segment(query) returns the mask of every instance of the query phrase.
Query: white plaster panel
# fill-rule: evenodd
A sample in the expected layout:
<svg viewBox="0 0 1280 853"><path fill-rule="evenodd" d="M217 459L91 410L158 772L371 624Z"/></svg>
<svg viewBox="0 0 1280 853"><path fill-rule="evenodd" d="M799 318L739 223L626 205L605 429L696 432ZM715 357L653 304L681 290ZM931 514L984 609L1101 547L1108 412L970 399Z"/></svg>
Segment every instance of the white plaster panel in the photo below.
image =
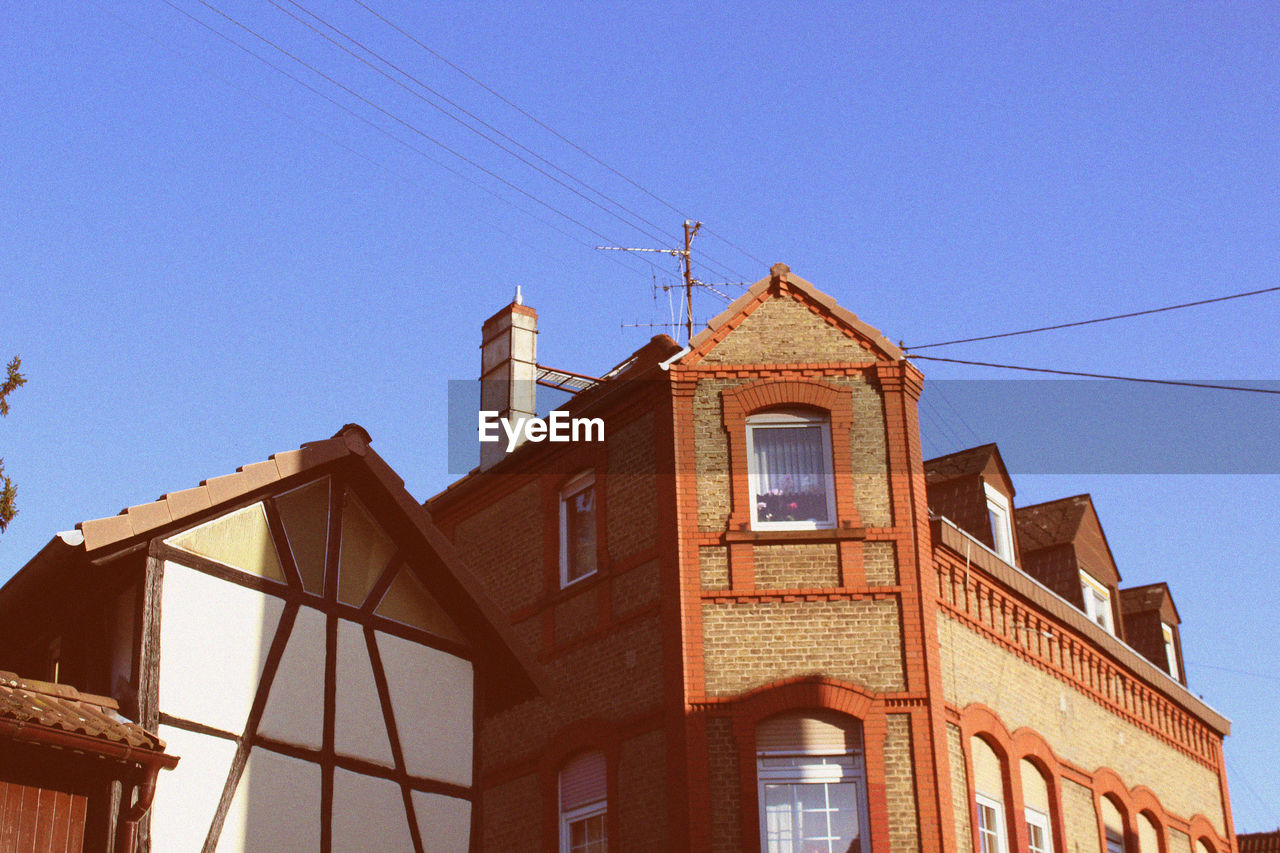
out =
<svg viewBox="0 0 1280 853"><path fill-rule="evenodd" d="M346 620L339 620L337 634L335 733L335 750L339 753L356 757L387 766L394 764L383 711L378 694L365 638L361 626Z"/></svg>
<svg viewBox="0 0 1280 853"><path fill-rule="evenodd" d="M221 795L237 747L233 741L161 725L158 734L165 741L167 753L181 757L175 769L162 772L150 813L153 851L198 851L202 849Z"/></svg>
<svg viewBox="0 0 1280 853"><path fill-rule="evenodd" d="M312 853L320 849L321 802L321 777L319 765L254 747L250 753L219 837L216 853Z"/></svg>
<svg viewBox="0 0 1280 853"><path fill-rule="evenodd" d="M263 666L283 608L283 600L205 574L173 562L165 562L162 592L161 629L161 656L159 690L160 708L164 713L238 734L243 730L256 693Z"/></svg>
<svg viewBox="0 0 1280 853"><path fill-rule="evenodd" d="M466 853L469 849L471 809L471 804L466 800L418 791L411 793L416 818L423 844L424 853Z"/></svg>
<svg viewBox="0 0 1280 853"><path fill-rule="evenodd" d="M285 742L317 749L322 747L325 658L325 615L318 610L303 606L299 610L270 690L258 731L262 735Z"/></svg>
<svg viewBox="0 0 1280 853"><path fill-rule="evenodd" d="M399 785L391 781L350 772L340 768L335 770L332 823L333 853L404 853L413 849L408 817Z"/></svg>
<svg viewBox="0 0 1280 853"><path fill-rule="evenodd" d="M376 637L388 685L407 770L413 775L470 787L472 778L473 722L473 669L470 662L433 648L379 632Z"/></svg>

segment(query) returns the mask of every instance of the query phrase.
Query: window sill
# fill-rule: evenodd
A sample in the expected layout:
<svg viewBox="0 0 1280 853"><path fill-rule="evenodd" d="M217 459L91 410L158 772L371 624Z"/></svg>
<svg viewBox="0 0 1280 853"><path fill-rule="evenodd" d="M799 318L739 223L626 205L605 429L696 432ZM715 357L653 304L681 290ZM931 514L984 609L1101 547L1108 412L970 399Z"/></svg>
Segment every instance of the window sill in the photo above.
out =
<svg viewBox="0 0 1280 853"><path fill-rule="evenodd" d="M832 542L844 540L862 540L867 538L866 527L840 527L810 530L729 530L724 533L724 540L726 544L738 542L771 542L775 541L790 542Z"/></svg>

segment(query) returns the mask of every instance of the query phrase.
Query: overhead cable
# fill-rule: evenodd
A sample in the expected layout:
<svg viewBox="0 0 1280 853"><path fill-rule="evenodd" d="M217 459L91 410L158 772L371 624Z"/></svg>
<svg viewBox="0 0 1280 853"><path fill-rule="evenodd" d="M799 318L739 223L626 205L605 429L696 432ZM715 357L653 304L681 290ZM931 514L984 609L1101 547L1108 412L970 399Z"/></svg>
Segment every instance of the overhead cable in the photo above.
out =
<svg viewBox="0 0 1280 853"><path fill-rule="evenodd" d="M1134 377L1032 367L908 354L907 358L915 360L925 360L968 365L1069 376L1187 387L1220 390L1280 395L1280 389L1258 388L1197 382Z"/></svg>
<svg viewBox="0 0 1280 853"><path fill-rule="evenodd" d="M1280 291L1280 286L1163 307L1093 319L1053 325L1017 331L927 344L916 346L903 346L902 349L913 351L921 349L964 343L989 340L1060 329L1105 322L1197 306L1268 293Z"/></svg>

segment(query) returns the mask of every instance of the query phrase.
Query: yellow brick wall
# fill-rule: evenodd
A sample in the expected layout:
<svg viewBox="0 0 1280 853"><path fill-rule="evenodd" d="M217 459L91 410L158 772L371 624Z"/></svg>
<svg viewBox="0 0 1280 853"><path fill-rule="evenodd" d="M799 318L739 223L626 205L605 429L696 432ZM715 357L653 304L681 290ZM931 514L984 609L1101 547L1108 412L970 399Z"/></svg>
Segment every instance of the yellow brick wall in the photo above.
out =
<svg viewBox="0 0 1280 853"><path fill-rule="evenodd" d="M891 586L898 584L898 574L894 542L867 542L863 544L864 570L867 584L873 586Z"/></svg>
<svg viewBox="0 0 1280 853"><path fill-rule="evenodd" d="M787 364L821 362L874 362L874 356L856 341L834 327L789 295L767 299L702 360L707 364Z"/></svg>
<svg viewBox="0 0 1280 853"><path fill-rule="evenodd" d="M625 424L608 436L608 451L606 495L608 545L610 556L618 560L652 547L656 541L657 480L654 471L653 414L647 413Z"/></svg>
<svg viewBox="0 0 1280 853"><path fill-rule="evenodd" d="M1216 773L1115 714L1085 694L1014 655L945 614L938 619L945 698L961 708L976 702L991 707L1010 731L1026 726L1041 734L1059 757L1090 773L1105 766L1116 771L1130 788L1142 784L1153 790L1166 810L1185 819L1203 813L1222 833L1223 811Z"/></svg>
<svg viewBox="0 0 1280 853"><path fill-rule="evenodd" d="M910 723L909 716L900 714L887 715L887 732L884 745L885 781L886 804L889 816L890 844L894 853L920 853L920 843L915 791Z"/></svg>
<svg viewBox="0 0 1280 853"><path fill-rule="evenodd" d="M840 585L839 555L836 544L787 544L758 546L754 550L754 574L756 587L764 589L832 588Z"/></svg>
<svg viewBox="0 0 1280 853"><path fill-rule="evenodd" d="M699 560L701 583L702 587L709 590L722 589L728 589L730 585L727 548L721 546L705 546L699 548Z"/></svg>
<svg viewBox="0 0 1280 853"><path fill-rule="evenodd" d="M820 674L862 685L870 690L884 692L904 689L904 681L897 601L888 599L837 601L767 601L740 603L703 603L703 620L706 688L708 696L732 696L782 678Z"/></svg>
<svg viewBox="0 0 1280 853"><path fill-rule="evenodd" d="M1097 816L1092 793L1088 788L1064 778L1060 780L1062 801L1063 827L1068 846L1068 853L1097 853L1099 848Z"/></svg>
<svg viewBox="0 0 1280 853"><path fill-rule="evenodd" d="M713 853L741 853L742 847L740 819L740 773L737 744L733 736L731 719L723 718L708 718L707 723L707 733L711 811L709 817Z"/></svg>
<svg viewBox="0 0 1280 853"><path fill-rule="evenodd" d="M1177 830L1170 828L1168 831L1168 853L1192 853L1191 839L1188 835Z"/></svg>

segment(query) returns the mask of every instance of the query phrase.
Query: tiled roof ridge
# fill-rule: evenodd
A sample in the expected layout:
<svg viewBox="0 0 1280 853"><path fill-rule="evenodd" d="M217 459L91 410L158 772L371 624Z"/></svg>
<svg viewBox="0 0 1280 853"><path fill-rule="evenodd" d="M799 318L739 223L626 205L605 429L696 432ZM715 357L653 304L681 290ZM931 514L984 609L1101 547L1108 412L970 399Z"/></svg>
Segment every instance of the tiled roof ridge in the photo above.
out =
<svg viewBox="0 0 1280 853"><path fill-rule="evenodd" d="M11 689L21 689L29 693L96 705L111 711L119 711L118 702L113 698L96 694L85 693L71 685L24 678L11 671L0 670L0 687L7 687Z"/></svg>
<svg viewBox="0 0 1280 853"><path fill-rule="evenodd" d="M298 449L274 453L267 460L240 466L234 473L202 480L198 486L164 494L155 501L126 507L116 515L83 521L75 525L83 537L83 547L89 551L145 533L346 455L366 455L371 439L368 432L359 424L345 424L332 438L304 443Z"/></svg>

